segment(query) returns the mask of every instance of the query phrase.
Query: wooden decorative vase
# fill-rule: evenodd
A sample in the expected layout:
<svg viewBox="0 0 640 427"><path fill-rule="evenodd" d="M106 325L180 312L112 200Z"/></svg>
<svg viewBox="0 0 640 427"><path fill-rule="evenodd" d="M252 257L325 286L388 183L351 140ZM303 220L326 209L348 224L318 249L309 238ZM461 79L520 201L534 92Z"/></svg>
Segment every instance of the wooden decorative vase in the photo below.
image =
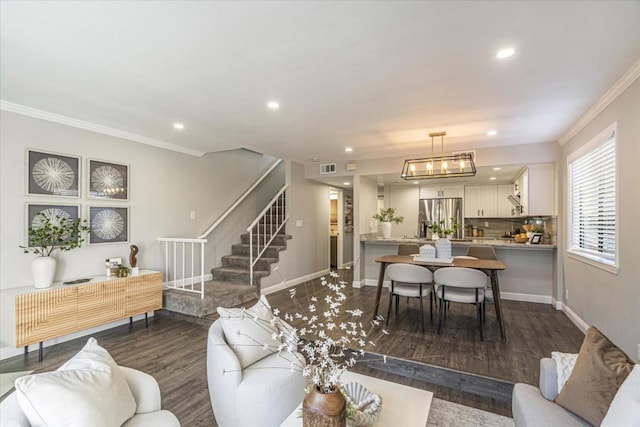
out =
<svg viewBox="0 0 640 427"><path fill-rule="evenodd" d="M346 401L339 388L329 393L322 393L314 386L311 391L308 393L303 401L303 427L346 427Z"/></svg>

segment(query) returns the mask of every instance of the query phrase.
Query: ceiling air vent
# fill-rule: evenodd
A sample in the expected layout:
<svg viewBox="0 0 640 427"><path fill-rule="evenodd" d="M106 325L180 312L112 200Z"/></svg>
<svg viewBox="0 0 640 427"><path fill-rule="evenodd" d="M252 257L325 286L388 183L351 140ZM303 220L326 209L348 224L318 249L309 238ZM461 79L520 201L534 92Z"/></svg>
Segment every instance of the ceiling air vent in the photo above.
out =
<svg viewBox="0 0 640 427"><path fill-rule="evenodd" d="M336 172L336 163L330 163L328 164L321 164L320 167L320 174L331 174Z"/></svg>

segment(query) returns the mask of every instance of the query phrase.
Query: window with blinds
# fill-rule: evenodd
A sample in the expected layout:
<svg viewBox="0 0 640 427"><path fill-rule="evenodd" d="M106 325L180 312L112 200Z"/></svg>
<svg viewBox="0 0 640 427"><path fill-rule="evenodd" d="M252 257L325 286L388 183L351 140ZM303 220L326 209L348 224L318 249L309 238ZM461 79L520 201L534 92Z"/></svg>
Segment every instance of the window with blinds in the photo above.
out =
<svg viewBox="0 0 640 427"><path fill-rule="evenodd" d="M584 258L590 263L617 273L617 220L616 145L616 125L615 123L568 158L568 204L569 208L568 229L568 253Z"/></svg>

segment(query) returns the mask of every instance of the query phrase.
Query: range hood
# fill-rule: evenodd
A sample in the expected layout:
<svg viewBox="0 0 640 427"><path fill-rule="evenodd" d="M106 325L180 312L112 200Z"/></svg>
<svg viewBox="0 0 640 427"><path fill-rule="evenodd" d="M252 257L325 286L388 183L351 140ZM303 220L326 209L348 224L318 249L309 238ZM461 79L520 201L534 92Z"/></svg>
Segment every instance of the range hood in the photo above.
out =
<svg viewBox="0 0 640 427"><path fill-rule="evenodd" d="M507 198L516 208L521 206L520 198L519 196L509 195L508 194Z"/></svg>

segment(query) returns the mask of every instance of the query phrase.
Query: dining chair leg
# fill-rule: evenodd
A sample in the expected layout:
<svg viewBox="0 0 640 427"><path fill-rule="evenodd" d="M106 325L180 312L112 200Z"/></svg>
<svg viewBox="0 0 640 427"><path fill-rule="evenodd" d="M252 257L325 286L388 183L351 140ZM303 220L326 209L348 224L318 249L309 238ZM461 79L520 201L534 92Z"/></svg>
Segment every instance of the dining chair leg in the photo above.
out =
<svg viewBox="0 0 640 427"><path fill-rule="evenodd" d="M433 322L433 303L435 298L434 297L433 293L431 291L430 296L430 321Z"/></svg>
<svg viewBox="0 0 640 427"><path fill-rule="evenodd" d="M443 308L444 302L442 298L440 298L439 303L439 308L438 325L437 334L439 335L441 330L441 326L443 317L443 313L444 307Z"/></svg>
<svg viewBox="0 0 640 427"><path fill-rule="evenodd" d="M391 293L389 293L389 300L387 316L386 321L386 326L388 327L389 320L392 307L392 304L394 295Z"/></svg>
<svg viewBox="0 0 640 427"><path fill-rule="evenodd" d="M425 330L424 327L424 316L423 303L423 299L421 294L420 299L420 306L421 324L421 328L423 334Z"/></svg>
<svg viewBox="0 0 640 427"><path fill-rule="evenodd" d="M476 305L477 318L477 322L479 329L481 341L483 341L483 323L481 318L482 314L481 304L477 302Z"/></svg>
<svg viewBox="0 0 640 427"><path fill-rule="evenodd" d="M396 318L398 317L399 307L399 296L397 295L395 295L395 310Z"/></svg>

